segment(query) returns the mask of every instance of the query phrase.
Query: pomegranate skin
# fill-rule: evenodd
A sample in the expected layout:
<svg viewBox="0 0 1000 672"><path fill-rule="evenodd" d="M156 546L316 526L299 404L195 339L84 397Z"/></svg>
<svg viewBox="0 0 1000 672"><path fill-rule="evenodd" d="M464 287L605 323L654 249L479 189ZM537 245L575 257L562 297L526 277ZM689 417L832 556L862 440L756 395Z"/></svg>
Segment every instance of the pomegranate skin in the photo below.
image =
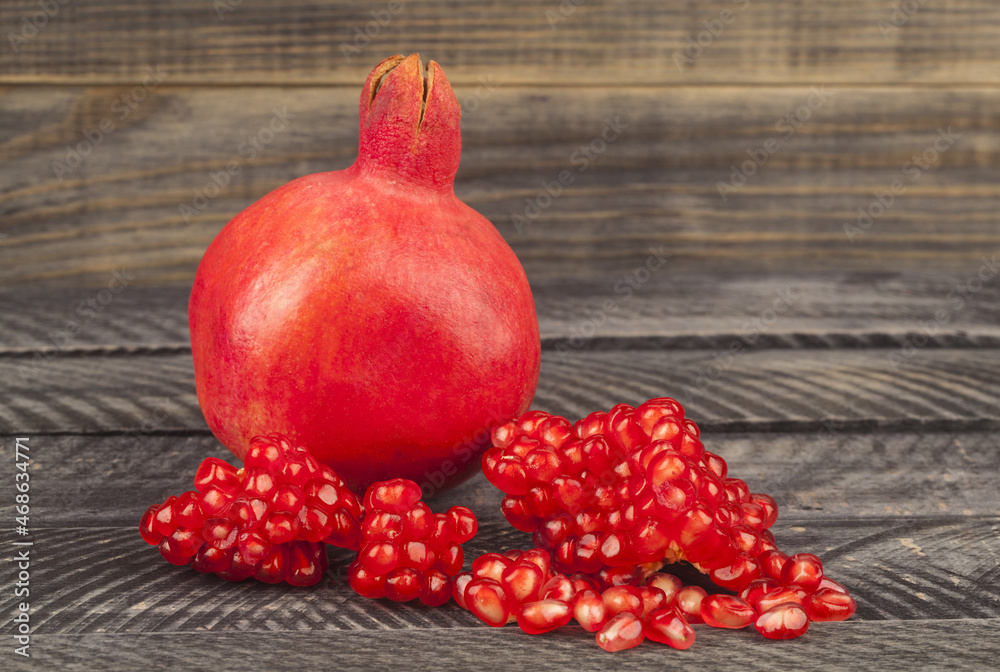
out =
<svg viewBox="0 0 1000 672"><path fill-rule="evenodd" d="M358 160L348 169L303 176L264 196L230 221L212 242L199 265L188 307L197 395L207 423L217 438L241 460L253 436L281 432L339 472L355 492L363 492L372 482L404 477L419 483L427 497L460 483L480 469L480 456L490 445L490 428L526 411L533 397L539 376L540 346L537 319L528 281L516 256L489 221L456 198L452 185L460 154L459 105L440 67L431 61L424 77L418 56L386 58L370 75L361 95L361 129Z"/></svg>

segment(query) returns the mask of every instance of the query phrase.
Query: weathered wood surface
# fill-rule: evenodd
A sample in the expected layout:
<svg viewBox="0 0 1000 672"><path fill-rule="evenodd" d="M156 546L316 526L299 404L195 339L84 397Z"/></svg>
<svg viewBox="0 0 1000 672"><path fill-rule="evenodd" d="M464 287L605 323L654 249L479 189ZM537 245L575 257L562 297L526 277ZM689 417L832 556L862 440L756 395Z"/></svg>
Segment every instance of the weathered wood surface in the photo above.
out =
<svg viewBox="0 0 1000 672"><path fill-rule="evenodd" d="M627 653L607 654L597 649L592 635L573 625L520 645L513 643L509 627L498 630L477 626L471 629L379 631L376 637L369 632L301 632L284 630L221 633L205 632L134 634L38 635L38 661L9 663L14 670L37 670L40 664L71 672L99 669L243 670L248 652L252 651L254 664L266 669L323 669L332 665L345 670L429 669L462 672L471 669L522 670L606 670L610 667L627 672L679 667L691 672L722 672L766 669L826 672L834 668L848 670L873 668L890 672L911 672L916 669L963 670L992 669L997 658L995 635L1000 618L944 621L855 622L822 624L802 639L787 643L770 642L745 631L719 631L696 624L697 644L683 653L649 642Z"/></svg>
<svg viewBox="0 0 1000 672"><path fill-rule="evenodd" d="M697 82L777 83L814 81L955 83L1000 81L1000 47L996 39L1000 10L991 0L954 0L913 4L909 11L894 10L894 4L853 0L831 4L812 0L739 0L698 3L610 0L566 0L460 3L445 1L348 3L344 2L259 2L232 0L121 5L107 1L62 4L35 36L15 46L5 39L0 82L130 82L142 76L145 65L161 64L180 81L229 85L235 83L355 83L382 54L418 51L447 65L449 74L460 81L474 81L485 69L502 67L513 82L571 85L604 85ZM39 7L26 2L5 2L0 9L0 24L17 34ZM674 60L698 39L704 48L691 47L692 62Z"/></svg>
<svg viewBox="0 0 1000 672"><path fill-rule="evenodd" d="M981 284L976 275L932 273L863 273L682 274L665 272L636 276L634 269L619 275L602 276L588 273L576 278L536 278L532 284L543 349L700 349L727 348L737 338L749 348L835 348L898 347L917 342L923 347L991 348L1000 346L997 315L1000 310L1000 277ZM71 356L133 352L186 352L190 349L187 311L190 285L145 286L133 284L114 294L87 287L20 287L0 291L0 295L0 357L34 357L35 353Z"/></svg>
<svg viewBox="0 0 1000 672"><path fill-rule="evenodd" d="M929 430L1000 428L997 400L1000 396L1000 351L993 349L915 349L909 359L901 348L890 349L745 351L731 356L728 349L691 351L551 351L543 353L541 377L533 406L574 419L621 402L637 404L650 397L673 396L684 404L688 416L710 431L821 429L824 423L839 430L919 427ZM0 358L0 378L6 382L0 393L0 433L27 432L109 433L157 430L179 432L208 431L196 399L190 353L156 355L54 357L50 359Z"/></svg>
<svg viewBox="0 0 1000 672"><path fill-rule="evenodd" d="M950 89L899 87L886 94L866 87L825 86L822 101L808 87L542 88L507 85L498 71L492 91L462 86L464 152L456 186L458 195L493 221L520 257L530 278L628 273L648 261L670 272L946 270L971 276L1000 249L1000 168L1000 90L992 86ZM120 101L128 87L9 87L0 98L0 232L0 283L16 286L41 283L101 286L115 269L129 271L137 284L189 283L207 244L231 217L269 191L301 175L347 167L357 152L357 87L180 88L167 78L131 110ZM77 147L89 148L87 134L100 143L86 156L73 158ZM784 119L799 110L809 118L794 128ZM860 208L875 215L856 230ZM268 129L277 109L285 120ZM624 128L606 132L607 121ZM895 179L903 191L888 192ZM559 186L561 173L573 179Z"/></svg>

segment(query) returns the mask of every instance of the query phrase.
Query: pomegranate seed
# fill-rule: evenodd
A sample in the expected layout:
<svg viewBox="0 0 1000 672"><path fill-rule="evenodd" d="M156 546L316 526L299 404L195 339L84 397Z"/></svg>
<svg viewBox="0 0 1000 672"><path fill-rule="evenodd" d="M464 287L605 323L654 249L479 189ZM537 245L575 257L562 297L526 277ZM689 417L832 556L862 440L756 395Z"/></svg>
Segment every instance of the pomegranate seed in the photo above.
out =
<svg viewBox="0 0 1000 672"><path fill-rule="evenodd" d="M762 570L756 559L742 552L733 563L725 567L713 569L710 573L713 582L722 587L738 592L744 588L753 580L762 576Z"/></svg>
<svg viewBox="0 0 1000 672"><path fill-rule="evenodd" d="M686 586L679 590L675 595L673 604L688 623L699 623L703 622L701 616L701 604L707 593L703 588L696 586Z"/></svg>
<svg viewBox="0 0 1000 672"><path fill-rule="evenodd" d="M465 590L464 599L467 609L484 622L493 627L502 627L507 623L511 613L509 601L501 585L493 579L482 577L476 577L469 582Z"/></svg>
<svg viewBox="0 0 1000 672"><path fill-rule="evenodd" d="M425 589L425 579L422 573L412 568L405 567L394 570L386 575L385 589L386 597L393 601L402 602L408 601L418 598Z"/></svg>
<svg viewBox="0 0 1000 672"><path fill-rule="evenodd" d="M807 553L799 553L788 558L782 570L782 581L787 585L796 585L808 592L815 591L819 586L823 577L823 568L821 560L815 555Z"/></svg>
<svg viewBox="0 0 1000 672"><path fill-rule="evenodd" d="M572 601L576 594L579 592L573 581L562 575L556 575L549 579L542 587L540 595L542 599L557 599L568 603Z"/></svg>
<svg viewBox="0 0 1000 672"><path fill-rule="evenodd" d="M521 629L528 634L535 635L551 631L567 624L572 618L572 610L569 604L563 601L554 599L545 599L524 604L516 616L517 622Z"/></svg>
<svg viewBox="0 0 1000 672"><path fill-rule="evenodd" d="M771 639L789 639L801 636L809 629L809 618L806 612L800 605L793 603L784 603L775 606L761 613L757 618L754 624L756 630L765 637Z"/></svg>
<svg viewBox="0 0 1000 672"><path fill-rule="evenodd" d="M667 601L663 590L649 585L638 587L643 603L643 608L640 617L645 618L651 613L667 605Z"/></svg>
<svg viewBox="0 0 1000 672"><path fill-rule="evenodd" d="M348 583L355 592L364 597L372 599L378 599L386 596L386 575L380 574L373 574L368 572L360 563L356 562L351 564L348 570Z"/></svg>
<svg viewBox="0 0 1000 672"><path fill-rule="evenodd" d="M819 585L817 591L827 588L849 595L850 591L844 586L838 582L826 576L824 576Z"/></svg>
<svg viewBox="0 0 1000 672"><path fill-rule="evenodd" d="M435 607L440 606L448 602L452 597L452 593L453 579L447 574L439 570L431 570L425 573L426 588L420 595L419 599L424 604L428 606Z"/></svg>
<svg viewBox="0 0 1000 672"><path fill-rule="evenodd" d="M740 592L739 597L745 601L752 607L756 609L759 601L765 594L783 587L777 580L771 578L763 577L752 581Z"/></svg>
<svg viewBox="0 0 1000 672"><path fill-rule="evenodd" d="M602 596L605 606L609 618L613 618L620 613L625 612L629 612L636 616L641 616L643 612L644 602L641 594L638 588L631 586L623 585L621 586L614 586L603 591Z"/></svg>
<svg viewBox="0 0 1000 672"><path fill-rule="evenodd" d="M374 484L369 487L365 494L364 505L366 509L376 509L392 513L401 514L411 509L421 498L421 492L419 487L415 482L404 479L398 478Z"/></svg>
<svg viewBox="0 0 1000 672"><path fill-rule="evenodd" d="M821 588L815 593L811 595L805 603L805 608L810 620L815 622L836 621L844 621L856 612L857 606L855 600L848 595L831 588Z"/></svg>
<svg viewBox="0 0 1000 672"><path fill-rule="evenodd" d="M763 575L782 583L782 572L789 556L781 551L775 550L768 550L761 553L758 557L758 561L763 571Z"/></svg>
<svg viewBox="0 0 1000 672"><path fill-rule="evenodd" d="M784 586L765 594L759 598L756 605L756 609L761 613L783 603L792 603L800 605L804 605L808 596L807 592L796 586Z"/></svg>
<svg viewBox="0 0 1000 672"><path fill-rule="evenodd" d="M776 502L771 496L761 493L752 493L750 496L750 502L759 506L762 510L764 514L764 518L762 528L766 530L773 526L777 519L778 513L778 507Z"/></svg>
<svg viewBox="0 0 1000 672"><path fill-rule="evenodd" d="M512 565L512 561L502 555L494 553L487 553L476 558L472 564L472 571L474 576L481 578L488 578L498 582L500 581L505 570Z"/></svg>
<svg viewBox="0 0 1000 672"><path fill-rule="evenodd" d="M585 589L576 595L573 602L573 616L582 627L589 632L596 632L602 629L609 619L602 596L594 590Z"/></svg>
<svg viewBox="0 0 1000 672"><path fill-rule="evenodd" d="M757 615L753 607L739 597L724 595L707 596L702 602L700 608L700 613L704 622L713 627L721 628L738 629L746 627L753 623Z"/></svg>
<svg viewBox="0 0 1000 672"><path fill-rule="evenodd" d="M696 637L695 632L687 621L675 607L669 606L652 613L645 622L645 634L650 640L668 645L676 649L684 650L693 645Z"/></svg>
<svg viewBox="0 0 1000 672"><path fill-rule="evenodd" d="M655 587L663 591L667 605L672 603L676 594L684 585L679 578L670 574L662 573L656 573L651 575L647 582L647 586Z"/></svg>
<svg viewBox="0 0 1000 672"><path fill-rule="evenodd" d="M511 602L513 606L529 602L538 601L544 580L544 576L540 568L529 561L520 560L503 571L500 583Z"/></svg>
<svg viewBox="0 0 1000 672"><path fill-rule="evenodd" d="M455 576L452 592L452 596L461 608L468 610L468 607L465 601L465 592L469 582L474 578L471 572L462 572Z"/></svg>
<svg viewBox="0 0 1000 672"><path fill-rule="evenodd" d="M606 623L596 636L597 644L606 651L613 652L633 648L641 644L645 637L643 623L635 614L628 612L621 612Z"/></svg>

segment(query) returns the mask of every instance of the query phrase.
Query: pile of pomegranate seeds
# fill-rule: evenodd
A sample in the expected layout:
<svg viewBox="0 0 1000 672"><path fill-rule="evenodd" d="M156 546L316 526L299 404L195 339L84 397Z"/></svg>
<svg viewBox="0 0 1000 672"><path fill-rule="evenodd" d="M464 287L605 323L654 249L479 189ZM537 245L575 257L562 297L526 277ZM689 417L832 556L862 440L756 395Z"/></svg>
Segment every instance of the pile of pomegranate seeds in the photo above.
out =
<svg viewBox="0 0 1000 672"><path fill-rule="evenodd" d="M453 577L461 571L464 559L461 545L476 535L477 521L472 511L465 507L454 506L446 513L432 513L428 506L420 500L422 491L416 483L405 478L376 483L369 487L364 498L366 514L362 527L360 552L348 570L348 582L359 595L371 598L387 597L395 601L409 601L417 598L429 606L439 606L451 600Z"/></svg>
<svg viewBox="0 0 1000 672"><path fill-rule="evenodd" d="M535 548L480 555L464 573L462 545L476 535L477 521L471 510L457 505L445 513L431 513L414 482L399 478L373 484L364 495L364 507L334 471L278 435L255 438L240 471L213 457L203 461L195 480L197 489L148 509L140 524L141 535L173 564L186 564L229 580L256 579L312 586L326 569L325 543L359 551L348 571L348 582L360 596L441 605L452 599L493 628L515 622L526 634L543 634L577 621L607 652L633 648L647 639L683 650L695 643L694 623L735 630L752 626L767 639L801 637L812 622L846 620L858 608L846 587L824 575L820 558L806 552L789 556L778 549L770 529L778 515L777 505L769 495L751 493L744 481L728 477L726 461L704 449L698 429L675 400L659 397L634 408L623 404L576 422L535 411L493 429L493 447L482 457L485 477L505 493L501 511L515 528L531 534ZM722 588L738 594L711 594L660 570L665 564L687 561Z"/></svg>
<svg viewBox="0 0 1000 672"><path fill-rule="evenodd" d="M328 566L325 543L354 550L358 548L362 510L359 500L330 467L320 464L306 449L293 447L280 434L253 438L242 469L238 470L220 459L204 459L195 476L195 489L148 508L140 523L140 533L147 543L158 546L163 557L175 565L191 564L198 572L215 573L225 580L240 581L252 577L268 583L286 582L299 587L318 583Z"/></svg>

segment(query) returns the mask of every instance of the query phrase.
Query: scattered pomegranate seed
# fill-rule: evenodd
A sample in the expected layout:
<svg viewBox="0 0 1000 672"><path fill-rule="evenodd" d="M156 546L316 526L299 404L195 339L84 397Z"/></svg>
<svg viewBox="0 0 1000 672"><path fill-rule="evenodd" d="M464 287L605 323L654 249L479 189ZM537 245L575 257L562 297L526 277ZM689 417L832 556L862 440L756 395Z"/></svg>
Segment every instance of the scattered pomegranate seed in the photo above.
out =
<svg viewBox="0 0 1000 672"><path fill-rule="evenodd" d="M805 603L805 608L810 620L814 622L835 621L844 621L856 612L857 606L855 600L845 593L836 590L832 588L821 588L815 593L811 595Z"/></svg>
<svg viewBox="0 0 1000 672"><path fill-rule="evenodd" d="M792 603L800 605L804 605L808 597L808 593L796 586L783 586L761 596L757 601L755 608L760 612L766 611L777 605L787 603Z"/></svg>
<svg viewBox="0 0 1000 672"><path fill-rule="evenodd" d="M815 555L807 553L799 553L788 558L784 565L782 572L782 582L787 585L796 585L808 592L815 591L819 586L823 577L823 568L821 560Z"/></svg>
<svg viewBox="0 0 1000 672"><path fill-rule="evenodd" d="M532 635L542 634L566 625L574 617L570 605L563 601L554 599L546 599L527 603L517 613L516 618L518 624L523 631Z"/></svg>
<svg viewBox="0 0 1000 672"><path fill-rule="evenodd" d="M664 592L666 605L673 603L676 593L684 586L679 578L670 574L662 573L654 573L647 582L647 585L658 588Z"/></svg>
<svg viewBox="0 0 1000 672"><path fill-rule="evenodd" d="M624 612L628 612L641 617L644 607L644 603L642 595L638 588L630 586L616 586L606 589L602 594L602 598L609 618L613 618L620 613Z"/></svg>
<svg viewBox="0 0 1000 672"><path fill-rule="evenodd" d="M630 612L621 612L606 623L596 636L597 645L606 651L613 652L633 648L641 644L645 637L643 623L636 615Z"/></svg>
<svg viewBox="0 0 1000 672"><path fill-rule="evenodd" d="M771 639L789 639L801 636L809 629L809 618L806 612L800 605L793 603L782 603L760 613L754 624L756 630L765 637Z"/></svg>
<svg viewBox="0 0 1000 672"><path fill-rule="evenodd" d="M609 619L603 598L600 594L590 589L579 592L575 597L573 603L573 617L587 632L596 632L602 629Z"/></svg>
<svg viewBox="0 0 1000 672"><path fill-rule="evenodd" d="M673 604L688 623L699 623L703 622L701 615L701 604L703 599L707 597L707 593L703 588L696 586L686 586L676 593Z"/></svg>
<svg viewBox="0 0 1000 672"><path fill-rule="evenodd" d="M645 623L645 634L650 640L669 645L674 648L683 650L689 648L695 643L696 633L679 611L674 607L668 606L650 614Z"/></svg>
<svg viewBox="0 0 1000 672"><path fill-rule="evenodd" d="M490 578L480 577L474 577L467 585L464 595L464 601L469 611L484 622L493 627L501 627L506 625L511 614L509 601L500 583Z"/></svg>
<svg viewBox="0 0 1000 672"><path fill-rule="evenodd" d="M740 592L739 597L745 601L756 610L759 601L763 596L770 592L783 587L780 582L774 579L765 577L753 580Z"/></svg>
<svg viewBox="0 0 1000 672"><path fill-rule="evenodd" d="M719 594L707 597L701 601L700 613L704 622L713 627L719 628L740 629L748 626L753 623L757 615L756 611L745 601L738 597Z"/></svg>

